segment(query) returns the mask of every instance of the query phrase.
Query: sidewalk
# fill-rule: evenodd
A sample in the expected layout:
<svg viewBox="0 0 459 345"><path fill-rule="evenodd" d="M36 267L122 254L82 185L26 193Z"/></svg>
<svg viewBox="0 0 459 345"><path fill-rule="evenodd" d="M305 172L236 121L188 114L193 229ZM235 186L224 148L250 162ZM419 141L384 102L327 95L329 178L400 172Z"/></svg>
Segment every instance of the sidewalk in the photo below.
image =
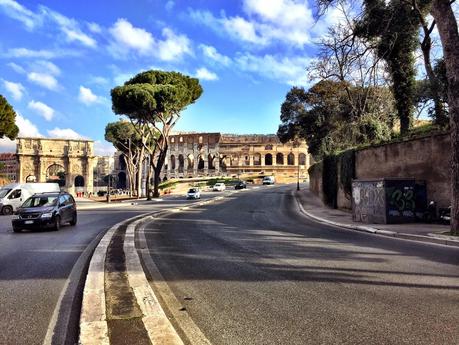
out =
<svg viewBox="0 0 459 345"><path fill-rule="evenodd" d="M352 221L352 213L341 210L331 209L325 206L320 199L311 192L307 187L294 194L303 212L308 216L318 221L337 226L355 230L373 233L381 235L411 239L420 241L459 246L459 238L451 236L441 234L449 231L449 226L445 225L420 223L396 224L369 224Z"/></svg>

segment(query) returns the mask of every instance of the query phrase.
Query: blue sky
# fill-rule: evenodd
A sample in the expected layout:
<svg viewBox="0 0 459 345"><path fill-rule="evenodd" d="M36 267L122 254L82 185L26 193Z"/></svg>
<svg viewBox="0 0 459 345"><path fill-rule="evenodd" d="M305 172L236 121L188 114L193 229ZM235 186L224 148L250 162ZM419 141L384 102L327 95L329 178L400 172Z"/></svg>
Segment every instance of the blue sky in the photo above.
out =
<svg viewBox="0 0 459 345"><path fill-rule="evenodd" d="M327 26L335 22L340 15L332 11L317 21L311 3L299 0L213 0L175 1L137 0L133 2L119 0L103 1L28 1L0 0L0 94L4 95L19 114L18 121L21 136L68 137L82 137L96 140L96 153L102 154L112 151L111 146L103 140L105 125L120 118L111 111L110 90L141 71L151 69L174 70L199 78L204 90L202 97L186 109L175 130L196 131L218 131L228 133L276 133L279 122L280 106L291 85L309 85L306 69L316 50L315 42L325 33ZM0 151L14 151L14 143L4 139L0 143Z"/></svg>

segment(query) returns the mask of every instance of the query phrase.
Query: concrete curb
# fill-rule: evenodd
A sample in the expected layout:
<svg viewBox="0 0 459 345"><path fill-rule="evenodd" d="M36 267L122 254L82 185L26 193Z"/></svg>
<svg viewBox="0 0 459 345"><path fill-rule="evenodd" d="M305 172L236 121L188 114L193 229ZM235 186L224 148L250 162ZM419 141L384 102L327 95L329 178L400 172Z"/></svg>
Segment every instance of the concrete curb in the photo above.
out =
<svg viewBox="0 0 459 345"><path fill-rule="evenodd" d="M101 239L95 250L90 263L84 287L80 321L80 330L79 345L110 345L106 315L105 286L105 262L107 250L112 238L118 227L130 222L127 228L123 248L126 258L126 265L129 283L136 297L137 302L141 309L144 316L142 320L153 344L183 345L183 342L162 309L147 279L140 261L139 255L135 246L135 231L137 226L146 220L169 213L178 212L205 205L224 199L224 196L218 196L189 205L153 212L148 212L125 220L112 226ZM239 191L232 191L226 195L231 196Z"/></svg>
<svg viewBox="0 0 459 345"><path fill-rule="evenodd" d="M459 240L454 240L447 238L443 238L427 236L402 233L391 231L385 230L381 230L370 226L360 225L354 225L336 222L323 218L316 216L305 210L302 204L296 194L292 192L296 200L300 210L305 216L321 223L331 225L342 228L375 234L384 236L388 237L392 237L411 240L422 242L429 243L452 246L459 247Z"/></svg>

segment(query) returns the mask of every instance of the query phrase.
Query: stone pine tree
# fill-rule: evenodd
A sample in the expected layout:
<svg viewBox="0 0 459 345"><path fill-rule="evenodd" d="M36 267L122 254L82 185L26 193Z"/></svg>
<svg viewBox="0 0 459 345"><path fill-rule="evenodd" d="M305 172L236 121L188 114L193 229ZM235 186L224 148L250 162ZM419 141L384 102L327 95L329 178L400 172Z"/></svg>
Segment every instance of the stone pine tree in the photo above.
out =
<svg viewBox="0 0 459 345"><path fill-rule="evenodd" d="M126 167L129 183L129 189L131 196L134 189L139 190L140 181L137 179L138 184L135 189L136 173L141 169L141 152L140 147L141 140L133 126L129 121L116 121L118 122L108 123L105 129L105 139L113 144L114 147L122 153L126 163Z"/></svg>
<svg viewBox="0 0 459 345"><path fill-rule="evenodd" d="M149 136L155 145L146 144L145 148L150 156L150 162L154 175L154 198L159 196L160 173L165 162L169 143L168 135L180 117L183 110L189 105L195 102L201 95L203 91L198 79L187 76L177 72L168 72L156 70L151 70L140 73L128 81L122 86L118 86L111 90L112 108L116 114L125 115L133 122L136 128L139 124L148 124L147 128L153 131L157 131L159 135L153 133Z"/></svg>
<svg viewBox="0 0 459 345"><path fill-rule="evenodd" d="M15 124L16 114L12 106L8 102L4 96L0 95L0 139L6 137L13 140L18 136L19 129Z"/></svg>

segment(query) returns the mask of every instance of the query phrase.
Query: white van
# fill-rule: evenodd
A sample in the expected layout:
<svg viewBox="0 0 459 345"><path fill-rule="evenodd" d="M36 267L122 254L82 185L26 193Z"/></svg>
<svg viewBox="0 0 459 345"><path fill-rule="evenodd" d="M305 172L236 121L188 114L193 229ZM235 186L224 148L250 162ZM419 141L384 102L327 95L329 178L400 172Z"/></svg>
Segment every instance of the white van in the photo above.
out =
<svg viewBox="0 0 459 345"><path fill-rule="evenodd" d="M0 188L0 213L5 215L9 215L13 213L17 208L23 204L23 202L31 196L37 193L52 192L59 192L61 187L56 183L13 183L4 186Z"/></svg>
<svg viewBox="0 0 459 345"><path fill-rule="evenodd" d="M275 180L274 176L265 176L263 179L262 184L265 185L273 185L275 184Z"/></svg>

